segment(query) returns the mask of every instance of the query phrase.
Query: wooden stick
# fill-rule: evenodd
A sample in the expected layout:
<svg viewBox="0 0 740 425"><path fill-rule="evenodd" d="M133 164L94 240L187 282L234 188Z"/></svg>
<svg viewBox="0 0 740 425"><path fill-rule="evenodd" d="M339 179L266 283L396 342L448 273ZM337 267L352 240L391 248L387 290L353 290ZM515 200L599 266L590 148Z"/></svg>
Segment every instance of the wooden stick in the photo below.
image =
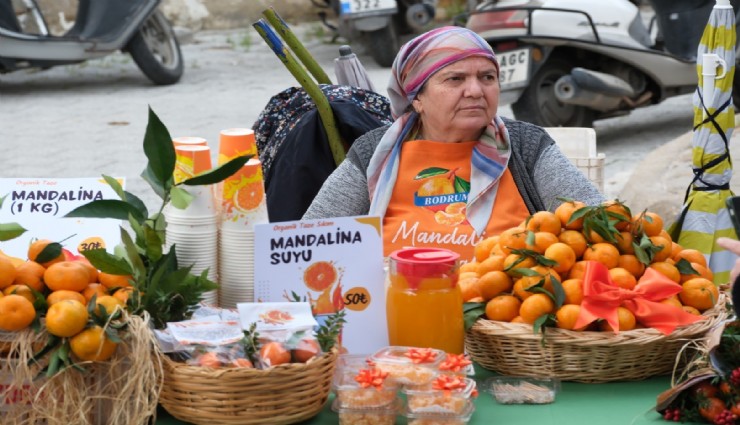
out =
<svg viewBox="0 0 740 425"><path fill-rule="evenodd" d="M310 77L280 40L270 27L264 20L261 19L253 24L253 26L265 41L308 94L316 105L318 111L325 130L332 155L337 166L345 159L346 152L340 136L332 110L328 100L319 87Z"/></svg>

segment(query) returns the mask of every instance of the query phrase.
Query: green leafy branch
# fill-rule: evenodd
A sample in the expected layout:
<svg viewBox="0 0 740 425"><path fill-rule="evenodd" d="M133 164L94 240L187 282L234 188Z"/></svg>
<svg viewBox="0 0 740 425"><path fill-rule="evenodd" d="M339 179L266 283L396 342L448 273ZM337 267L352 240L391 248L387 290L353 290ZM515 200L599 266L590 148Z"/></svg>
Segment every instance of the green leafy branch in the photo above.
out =
<svg viewBox="0 0 740 425"><path fill-rule="evenodd" d="M466 332L473 326L478 319L485 315L486 302L465 302L463 305L463 310L464 328Z"/></svg>
<svg viewBox="0 0 740 425"><path fill-rule="evenodd" d="M249 329L243 332L244 336L241 341L244 348L246 357L251 361L254 362L256 361L256 355L259 349L260 344L259 341L259 334L256 330L257 323L250 323Z"/></svg>
<svg viewBox="0 0 740 425"><path fill-rule="evenodd" d="M323 352L329 352L336 344L338 342L339 336L346 322L345 315L346 317L346 311L342 309L328 317L323 325L319 326L316 337Z"/></svg>
<svg viewBox="0 0 740 425"><path fill-rule="evenodd" d="M65 217L109 218L127 221L133 232L133 237L121 226L121 244L115 247L112 255L104 249L87 250L82 253L93 265L104 272L117 275L131 275L135 290L126 303L134 315L146 310L150 315L156 328L163 328L168 321L180 321L189 318L204 292L215 289L218 285L207 278L207 270L198 276L191 274L191 267L180 267L177 262L176 247L172 246L168 252L164 251L166 223L163 211L167 203L184 210L194 198L184 188L188 186L215 184L224 180L242 168L251 156L240 156L218 167L178 183L173 178L176 160L175 150L168 130L150 107L149 117L143 144L148 163L141 176L162 200L160 207L151 216L143 201L133 194L124 190L117 180L109 176L102 176L120 199L96 200L81 206L68 213Z"/></svg>

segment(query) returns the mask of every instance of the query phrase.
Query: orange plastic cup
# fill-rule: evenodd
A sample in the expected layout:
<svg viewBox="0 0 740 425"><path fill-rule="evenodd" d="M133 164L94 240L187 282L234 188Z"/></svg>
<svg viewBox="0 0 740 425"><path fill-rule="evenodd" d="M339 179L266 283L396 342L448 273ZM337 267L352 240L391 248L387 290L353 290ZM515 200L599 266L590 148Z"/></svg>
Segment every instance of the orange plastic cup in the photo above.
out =
<svg viewBox="0 0 740 425"><path fill-rule="evenodd" d="M219 140L219 147L218 164L219 166L238 156L250 155L257 156L257 148L254 133L251 129L245 128L230 128L221 130Z"/></svg>
<svg viewBox="0 0 740 425"><path fill-rule="evenodd" d="M249 214L262 209L266 209L264 182L261 163L258 159L252 158L236 173L224 180L222 195L222 208L226 216L226 221L239 221L239 218L244 218L244 214Z"/></svg>
<svg viewBox="0 0 740 425"><path fill-rule="evenodd" d="M173 143L175 147L180 146L207 146L207 140L201 137L181 136L183 137L177 137L173 139Z"/></svg>
<svg viewBox="0 0 740 425"><path fill-rule="evenodd" d="M179 183L198 174L212 169L212 164L210 150L208 146L193 145L175 146L176 158L174 177L175 183Z"/></svg>

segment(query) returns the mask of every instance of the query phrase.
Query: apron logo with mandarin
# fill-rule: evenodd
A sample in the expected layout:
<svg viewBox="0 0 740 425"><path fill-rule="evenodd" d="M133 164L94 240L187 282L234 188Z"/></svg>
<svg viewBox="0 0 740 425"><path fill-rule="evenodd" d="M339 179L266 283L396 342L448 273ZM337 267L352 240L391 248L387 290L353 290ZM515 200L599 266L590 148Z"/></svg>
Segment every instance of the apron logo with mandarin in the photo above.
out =
<svg viewBox="0 0 740 425"><path fill-rule="evenodd" d="M466 223L466 207L470 186L469 182L456 175L457 169L450 170L445 168L433 167L422 170L413 179L423 181L414 194L414 205L433 211L435 220L439 224L453 226Z"/></svg>

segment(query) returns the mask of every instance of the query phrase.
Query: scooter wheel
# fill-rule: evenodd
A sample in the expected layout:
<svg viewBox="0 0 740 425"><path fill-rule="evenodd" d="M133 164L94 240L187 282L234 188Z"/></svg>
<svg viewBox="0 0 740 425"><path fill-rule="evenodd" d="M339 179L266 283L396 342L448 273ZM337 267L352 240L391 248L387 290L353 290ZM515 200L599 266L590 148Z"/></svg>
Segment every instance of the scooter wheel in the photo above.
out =
<svg viewBox="0 0 740 425"><path fill-rule="evenodd" d="M529 85L518 100L512 104L512 110L516 119L529 122L544 127L591 127L595 117L595 111L582 106L563 104L556 97L554 88L556 80L569 73L574 66L567 61L557 58L552 58L543 65L531 79Z"/></svg>
<svg viewBox="0 0 740 425"><path fill-rule="evenodd" d="M177 83L182 76L184 67L182 55L178 41L170 24L161 12L157 9L147 20L125 47L141 71L153 82L158 85L167 85Z"/></svg>
<svg viewBox="0 0 740 425"><path fill-rule="evenodd" d="M377 64L383 67L391 67L398 51L400 47L398 32L392 18L386 27L373 31L363 33L363 44Z"/></svg>

